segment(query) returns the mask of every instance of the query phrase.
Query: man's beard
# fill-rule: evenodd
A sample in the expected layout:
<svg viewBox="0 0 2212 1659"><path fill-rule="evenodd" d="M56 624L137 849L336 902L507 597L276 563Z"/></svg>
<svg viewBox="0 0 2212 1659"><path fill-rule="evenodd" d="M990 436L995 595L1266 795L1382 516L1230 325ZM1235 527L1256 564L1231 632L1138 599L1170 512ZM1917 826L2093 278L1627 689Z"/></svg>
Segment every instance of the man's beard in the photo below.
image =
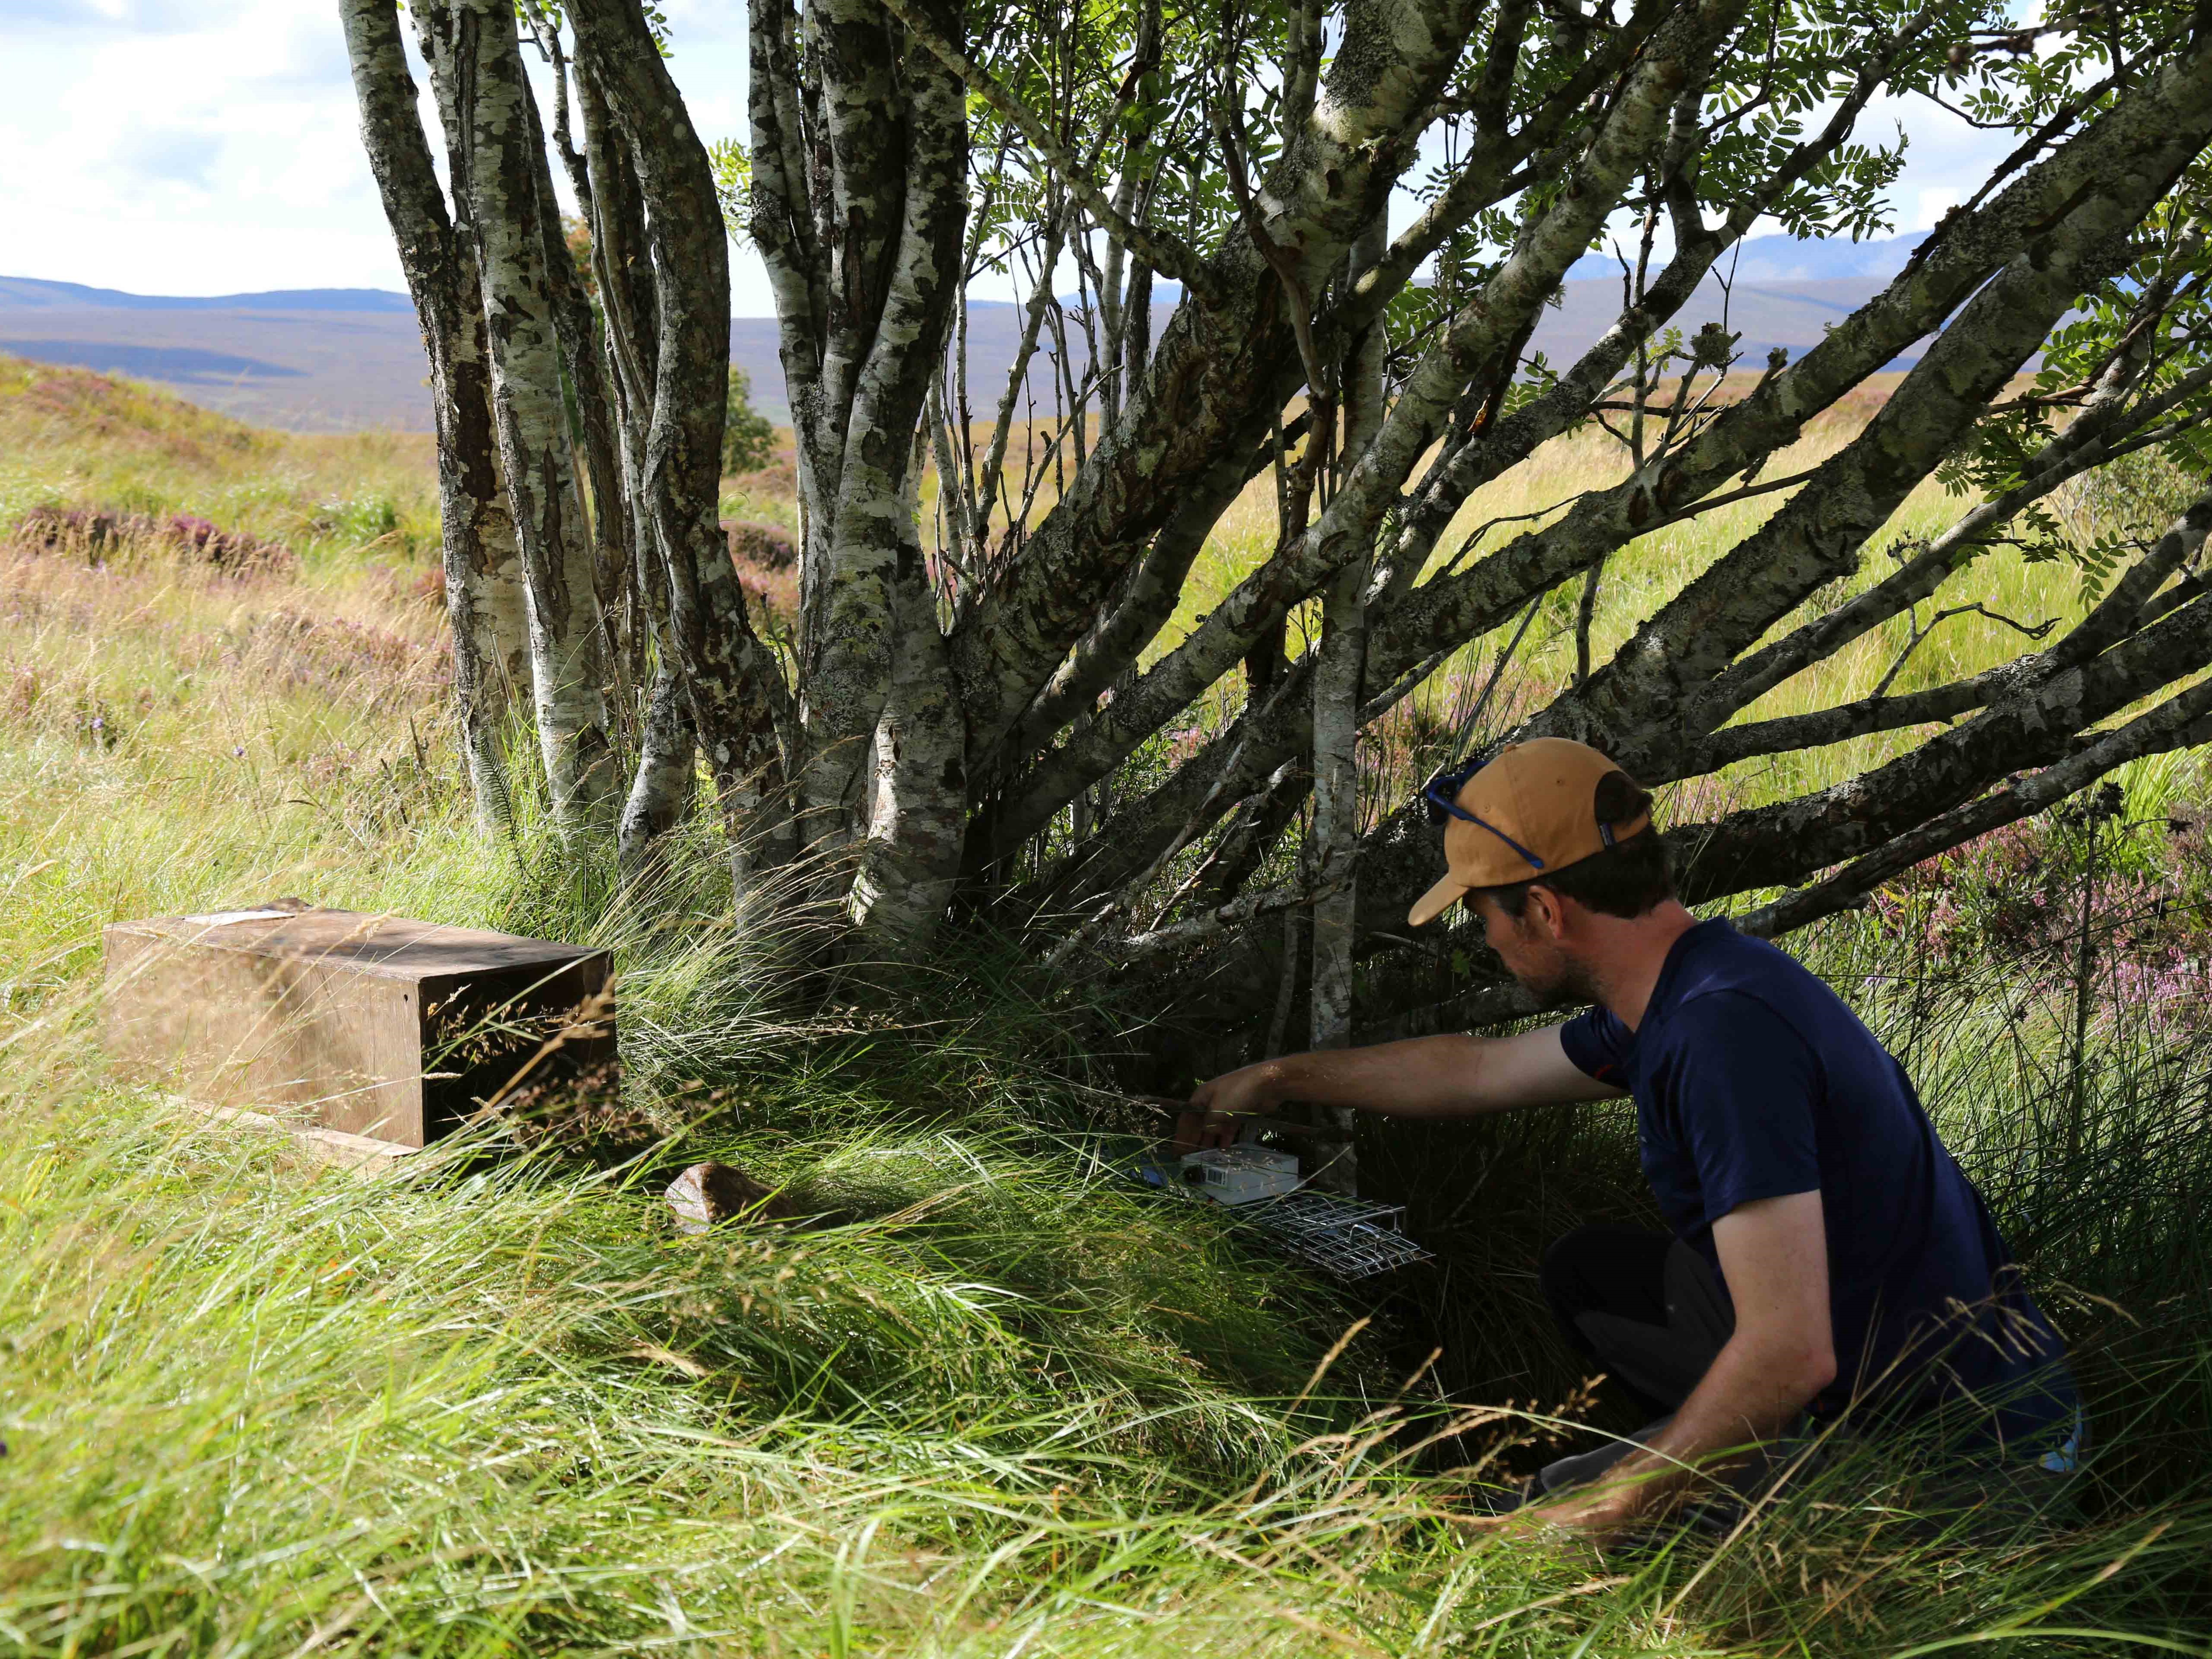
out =
<svg viewBox="0 0 2212 1659"><path fill-rule="evenodd" d="M1515 973L1515 977L1522 988L1536 999L1540 1011L1594 1004L1600 1000L1594 976L1584 963L1562 955L1540 971L1530 974Z"/></svg>

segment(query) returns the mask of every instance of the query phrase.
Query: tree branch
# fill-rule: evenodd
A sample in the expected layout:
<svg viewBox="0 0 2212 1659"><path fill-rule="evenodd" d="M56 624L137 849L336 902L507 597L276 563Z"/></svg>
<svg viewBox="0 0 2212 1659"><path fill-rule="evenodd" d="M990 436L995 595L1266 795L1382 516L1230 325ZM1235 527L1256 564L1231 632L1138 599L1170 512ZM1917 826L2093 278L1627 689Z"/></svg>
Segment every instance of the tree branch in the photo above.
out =
<svg viewBox="0 0 2212 1659"><path fill-rule="evenodd" d="M1267 890L1245 895L1188 920L1129 936L1110 945L1094 942L1091 947L1127 965L1220 939L1265 917L1302 908L1340 893L1351 879L1349 871L1331 880L1282 890Z"/></svg>
<svg viewBox="0 0 2212 1659"><path fill-rule="evenodd" d="M1809 419L1932 328L2022 244L2045 204L2057 205L2094 177L2098 158L2085 133L1991 207L1954 222L1940 251L1833 330L1798 362L1767 379L1674 457L1606 490L1591 492L1559 523L1520 538L1458 577L1431 580L1380 621L1375 646L1378 674L1395 678L1426 657L1497 627L1534 592L1543 591L1656 526L1655 520L1794 441ZM1459 499L1578 418L1645 337L1690 295L1717 256L1747 227L1759 204L1745 203L1708 247L1681 251L1646 297L1656 317L1627 313L1559 384L1500 422L1495 437L1469 449L1401 515L1406 534L1435 538L1455 511ZM1785 173L1801 177L1849 132L1850 109L1839 109L1818 143L1799 147ZM1863 77L1852 94L1861 106L1880 83Z"/></svg>
<svg viewBox="0 0 2212 1659"><path fill-rule="evenodd" d="M879 0L884 9L903 26L911 36L957 76L967 88L1013 125L1041 160L1047 163L1099 225L1157 270L1181 283L1204 303L1218 304L1224 290L1212 265L1170 231L1149 229L1126 220L1074 152L1054 138L1042 121L986 70L933 27L909 0Z"/></svg>
<svg viewBox="0 0 2212 1659"><path fill-rule="evenodd" d="M1994 533L2024 508L2075 477L2174 434L2164 428L2123 444L2113 430L2124 422L2155 420L2212 385L2212 365L2191 373L2162 395L2130 409L2118 397L2085 410L2024 468L2021 483L1977 505L1880 583L1831 612L1731 665L1695 700L1694 722L1709 731L1796 673L1937 591L1949 576L1990 545Z"/></svg>
<svg viewBox="0 0 2212 1659"><path fill-rule="evenodd" d="M1686 901L1696 902L1757 887L1785 884L1826 865L1858 855L1972 798L2010 772L2064 759L2075 737L2148 694L2212 664L2212 612L2201 599L2086 664L2052 668L2056 650L2045 655L2040 672L2022 672L2018 683L1972 720L1931 738L1905 755L1828 789L1740 813L1714 823L1678 827L1668 836L1686 853L1683 886Z"/></svg>
<svg viewBox="0 0 2212 1659"><path fill-rule="evenodd" d="M1770 939L1863 902L1882 882L1981 835L2045 810L2132 760L2200 740L2203 724L2212 716L2212 679L2195 686L2058 762L1989 795L1954 808L1893 839L1820 882L1797 890L1735 919L1739 931Z"/></svg>
<svg viewBox="0 0 2212 1659"><path fill-rule="evenodd" d="M955 629L955 656L979 764L989 774L1004 770L1006 735L1056 672L1152 537L1226 453L1255 446L1300 383L1291 329L1276 301L1280 289L1258 251L1238 237L1225 243L1214 260L1226 290L1226 309L1178 306L1120 418L1102 433L1092 459L1026 541L1021 556ZM1467 46L1468 28L1456 0L1439 4L1352 7L1325 81L1328 118L1310 123L1276 159L1260 192L1276 242L1297 246L1309 279L1335 266L1359 228L1419 155L1407 128L1442 90ZM1334 352L1344 342L1323 328L1320 344Z"/></svg>
<svg viewBox="0 0 2212 1659"><path fill-rule="evenodd" d="M1088 787L1243 658L1271 623L1372 544L1375 532L1410 471L1441 433L1447 417L1474 375L1538 311L1600 226L1665 124L1669 108L1698 52L1719 37L1741 9L1733 1L1710 4L1662 35L1645 56L1558 203L1522 238L1515 252L1457 314L1445 335L1407 377L1395 404L1315 525L1285 541L1137 684L1081 726L1065 744L1012 786L995 832L1000 849L1036 832L1078 789Z"/></svg>

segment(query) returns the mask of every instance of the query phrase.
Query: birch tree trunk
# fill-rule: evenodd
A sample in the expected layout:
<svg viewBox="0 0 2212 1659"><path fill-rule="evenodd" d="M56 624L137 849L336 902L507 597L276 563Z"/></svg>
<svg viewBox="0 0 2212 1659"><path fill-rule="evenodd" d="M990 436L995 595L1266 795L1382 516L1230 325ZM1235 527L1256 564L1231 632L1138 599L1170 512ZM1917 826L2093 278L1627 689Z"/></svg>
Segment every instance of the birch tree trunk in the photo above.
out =
<svg viewBox="0 0 2212 1659"><path fill-rule="evenodd" d="M568 244L556 197L545 135L540 132L537 146L544 221L549 234L546 256L574 413L573 436L580 455L595 559L595 577L611 683L621 702L626 687L623 617L635 597L628 591L635 567L635 501L626 483L616 429L621 414L612 386L608 332L599 325ZM555 109L551 149L558 154L586 226L596 235L598 216L589 161L574 143L570 111L571 78L579 103L588 96L567 58L557 21L532 0L521 0L532 34L553 74Z"/></svg>
<svg viewBox="0 0 2212 1659"><path fill-rule="evenodd" d="M969 809L966 709L948 668L914 512L920 417L937 375L958 288L969 151L965 88L918 29L955 51L963 27L957 8L939 0L886 14L874 0L827 0L810 11L806 72L817 76L802 108L796 82L793 16L775 0L753 0L754 232L777 289L782 353L795 423L802 515L798 792L811 856L824 860L866 837L849 894L853 918L884 941L919 949L939 922L959 872Z"/></svg>
<svg viewBox="0 0 2212 1659"><path fill-rule="evenodd" d="M465 198L482 278L489 346L492 405L528 599L536 724L556 826L574 844L602 822L617 786L602 685L604 659L593 552L577 485L563 397L562 356L548 247L558 244L558 226L546 223L550 204L539 128L522 65L514 8L488 0L426 0L416 10L421 46L447 120L456 198Z"/></svg>
<svg viewBox="0 0 2212 1659"><path fill-rule="evenodd" d="M647 672L645 645L653 655L633 778L617 835L617 866L625 884L646 879L659 867L656 844L679 823L692 800L698 748L689 689L670 609L670 578L644 485L659 372L659 296L636 170L592 65L574 67L575 92L585 133L584 176L592 243L592 269L605 316L606 369L630 568L628 588L633 612L623 632L628 654Z"/></svg>
<svg viewBox="0 0 2212 1659"><path fill-rule="evenodd" d="M505 722L515 689L532 684L524 588L491 419L485 325L475 259L466 234L451 221L422 129L395 10L374 0L342 0L341 15L362 119L363 140L422 331L435 416L446 603L452 636L455 710L477 823L483 830L504 830L513 822L510 788L502 749Z"/></svg>
<svg viewBox="0 0 2212 1659"><path fill-rule="evenodd" d="M635 423L642 406L644 436L635 444L640 546L652 552L639 586L653 609L658 649L680 676L728 831L735 910L744 924L767 919L785 896L795 846L789 787L798 721L781 665L755 634L716 515L729 349L729 256L710 164L646 19L633 0L571 0L580 80L594 91L584 102L591 154L609 164L593 198L602 220L636 252L606 289L612 314L630 319L616 355Z"/></svg>
<svg viewBox="0 0 2212 1659"><path fill-rule="evenodd" d="M617 841L618 866L626 886L647 878L655 867L655 848L680 821L691 799L696 751L694 733L681 675L673 660L662 663L653 680L641 732L640 756L621 819Z"/></svg>
<svg viewBox="0 0 2212 1659"><path fill-rule="evenodd" d="M1357 915L1355 862L1360 830L1358 743L1363 702L1369 560L1355 556L1324 590L1322 635L1313 678L1313 870L1319 894L1313 903L1310 1045L1316 1049L1349 1046L1352 1037L1353 960ZM1382 426L1386 339L1379 325L1364 330L1351 347L1342 374L1342 453L1346 465L1365 451ZM1336 1152L1322 1171L1322 1181L1337 1191L1355 1192L1358 1182L1353 1113L1339 1108L1331 1114L1339 1137ZM1382 257L1388 243L1380 219L1358 238L1347 257L1346 288Z"/></svg>

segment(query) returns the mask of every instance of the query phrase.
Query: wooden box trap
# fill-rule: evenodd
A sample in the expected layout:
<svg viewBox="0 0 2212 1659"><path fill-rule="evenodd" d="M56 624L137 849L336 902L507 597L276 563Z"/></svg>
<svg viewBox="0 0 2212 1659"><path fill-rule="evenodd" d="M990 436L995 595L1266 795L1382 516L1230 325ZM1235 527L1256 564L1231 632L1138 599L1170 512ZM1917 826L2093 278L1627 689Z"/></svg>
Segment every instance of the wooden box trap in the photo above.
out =
<svg viewBox="0 0 2212 1659"><path fill-rule="evenodd" d="M308 1127L420 1149L516 1088L552 1088L610 1066L616 1054L606 952L490 932L283 902L252 909L114 923L104 929L106 1048L125 1076L176 1090L198 1105L269 1111Z"/></svg>

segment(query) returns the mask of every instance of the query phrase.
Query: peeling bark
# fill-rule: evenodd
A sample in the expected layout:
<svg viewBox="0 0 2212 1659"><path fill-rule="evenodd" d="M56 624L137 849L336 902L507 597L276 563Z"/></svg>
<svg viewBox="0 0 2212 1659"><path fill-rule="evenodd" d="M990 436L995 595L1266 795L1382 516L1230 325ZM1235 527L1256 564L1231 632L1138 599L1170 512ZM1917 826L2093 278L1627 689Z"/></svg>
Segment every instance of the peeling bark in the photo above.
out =
<svg viewBox="0 0 2212 1659"><path fill-rule="evenodd" d="M603 659L594 561L577 490L562 397L561 350L548 258L547 198L539 181L545 167L534 109L522 68L514 10L483 0L447 0L419 6L416 14L421 44L449 124L447 143L457 196L465 196L483 289L494 417L527 592L538 734L556 826L573 843L599 825L617 787L602 691Z"/></svg>
<svg viewBox="0 0 2212 1659"><path fill-rule="evenodd" d="M396 11L375 0L342 0L340 8L368 153L401 258L429 362L436 431L446 598L453 647L455 708L477 823L485 830L507 827L513 812L501 741L505 717L515 689L532 683L520 566L499 465L490 409L486 331L474 256L465 228L451 222L417 114L416 86L407 68Z"/></svg>
<svg viewBox="0 0 2212 1659"><path fill-rule="evenodd" d="M649 339L633 334L635 363L623 376L648 403L635 467L647 538L658 561L648 598L665 593L665 616L659 623L660 651L678 666L730 835L732 877L739 916L753 919L770 912L781 895L793 840L788 793L791 702L778 663L751 629L744 597L718 524L718 497L729 334L728 252L708 158L643 17L631 0L570 0L580 71L591 77L621 136L595 140L595 150L621 151L644 209L642 238L651 268ZM643 284L630 308L647 309Z"/></svg>

